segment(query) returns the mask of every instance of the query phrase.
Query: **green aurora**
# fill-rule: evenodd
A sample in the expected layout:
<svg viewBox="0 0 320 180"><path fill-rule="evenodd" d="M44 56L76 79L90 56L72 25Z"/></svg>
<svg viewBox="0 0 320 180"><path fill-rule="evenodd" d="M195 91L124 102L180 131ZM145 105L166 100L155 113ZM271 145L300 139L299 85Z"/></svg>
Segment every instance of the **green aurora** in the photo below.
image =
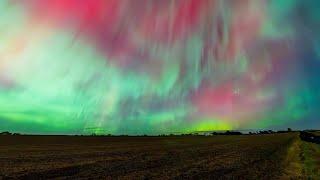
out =
<svg viewBox="0 0 320 180"><path fill-rule="evenodd" d="M6 131L41 134L87 134L91 133L134 134L185 133L199 131L268 128L276 129L289 127L298 128L320 128L317 117L320 101L320 84L319 29L318 22L320 18L319 2L315 1L297 1L293 0L273 1L260 1L250 0L242 3L221 0L151 1L132 2L123 0L112 1L40 0L27 0L23 2L2 0L0 4L0 131Z"/></svg>

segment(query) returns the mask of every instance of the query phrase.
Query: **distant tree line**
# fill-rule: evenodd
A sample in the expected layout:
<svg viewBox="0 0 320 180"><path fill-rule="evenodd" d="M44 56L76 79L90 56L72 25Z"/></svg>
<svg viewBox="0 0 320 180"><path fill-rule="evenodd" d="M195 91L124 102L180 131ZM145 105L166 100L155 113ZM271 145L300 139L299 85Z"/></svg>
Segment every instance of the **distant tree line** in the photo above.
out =
<svg viewBox="0 0 320 180"><path fill-rule="evenodd" d="M176 134L168 134L150 135L145 135L147 134L141 135L135 135L138 137L156 136L160 137L164 137L181 136L200 136L217 135L247 135L239 131L230 131L228 130L224 132L220 132L202 133L194 133ZM285 133L292 132L292 130L293 129L289 128L286 130L275 131L271 130L262 130L255 132L249 132L248 135L252 135L263 134L270 134L281 133ZM130 136L128 135L114 135L110 134L104 135L91 134L91 136L119 136L123 137L126 136Z"/></svg>
<svg viewBox="0 0 320 180"><path fill-rule="evenodd" d="M292 130L293 129L289 128L286 130L280 131L266 130L262 130L255 132L250 132L247 134L237 131L232 131L218 132L200 133L195 132L197 133L178 134L168 134L150 135L145 134L143 135L137 135L135 136L144 137L155 136L159 137L182 136L201 136L220 135L250 135L265 134L284 133L292 132ZM74 135L77 136L90 136L109 137L126 137L130 135L121 135L103 134L98 134L94 133L90 135ZM11 133L7 131L3 132L0 132L0 135L22 135L19 133Z"/></svg>
<svg viewBox="0 0 320 180"><path fill-rule="evenodd" d="M22 135L19 133L11 133L7 131L3 132L0 132L0 135Z"/></svg>

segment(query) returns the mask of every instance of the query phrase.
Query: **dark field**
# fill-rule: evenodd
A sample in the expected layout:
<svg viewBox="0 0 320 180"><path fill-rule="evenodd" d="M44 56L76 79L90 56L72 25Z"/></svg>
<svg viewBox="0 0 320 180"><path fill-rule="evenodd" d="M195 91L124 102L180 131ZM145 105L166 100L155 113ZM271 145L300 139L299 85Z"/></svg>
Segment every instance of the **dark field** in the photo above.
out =
<svg viewBox="0 0 320 180"><path fill-rule="evenodd" d="M320 131L317 131L312 134L315 134L316 136L320 136Z"/></svg>
<svg viewBox="0 0 320 180"><path fill-rule="evenodd" d="M297 133L289 133L285 134L224 136L195 136L161 137L84 137L62 136L0 136L0 178L57 178L61 179L70 178L103 178L112 179L116 178L125 179L142 179L149 178L162 179L175 178L179 179L186 178L226 178L267 179L300 176L302 172L296 173L297 168L288 157L294 160L296 152L301 145ZM295 163L301 163L297 158Z"/></svg>

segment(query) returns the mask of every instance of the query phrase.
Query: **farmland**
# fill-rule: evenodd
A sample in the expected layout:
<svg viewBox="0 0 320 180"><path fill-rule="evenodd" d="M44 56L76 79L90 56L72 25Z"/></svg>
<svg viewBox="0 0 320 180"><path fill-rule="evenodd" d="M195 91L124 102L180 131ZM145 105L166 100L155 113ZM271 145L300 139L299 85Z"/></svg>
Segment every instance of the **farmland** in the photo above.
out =
<svg viewBox="0 0 320 180"><path fill-rule="evenodd" d="M317 131L312 133L316 135L316 136L320 136L320 131Z"/></svg>
<svg viewBox="0 0 320 180"><path fill-rule="evenodd" d="M47 136L0 136L0 178L78 178L103 178L112 179L116 178L125 179L137 179L152 178L156 179L183 178L208 178L212 177L227 178L235 178L240 177L250 179L265 179L287 177L301 177L307 172L299 155L302 147L306 147L306 151L312 148L316 150L304 154L309 163L309 171L315 171L311 168L317 167L318 163L313 161L314 157L318 155L318 145L314 144L309 149L310 144L299 140L298 133L283 133L285 134L222 136L183 136L161 137L103 137Z"/></svg>

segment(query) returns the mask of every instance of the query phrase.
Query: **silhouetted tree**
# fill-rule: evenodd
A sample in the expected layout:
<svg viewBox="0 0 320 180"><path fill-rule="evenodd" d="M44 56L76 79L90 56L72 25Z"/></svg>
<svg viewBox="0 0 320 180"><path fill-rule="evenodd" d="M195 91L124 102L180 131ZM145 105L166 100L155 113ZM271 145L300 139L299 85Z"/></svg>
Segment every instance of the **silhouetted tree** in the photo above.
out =
<svg viewBox="0 0 320 180"><path fill-rule="evenodd" d="M275 132L271 130L268 130L268 131L269 134L273 134Z"/></svg>
<svg viewBox="0 0 320 180"><path fill-rule="evenodd" d="M13 134L7 131L4 132L1 132L0 135L11 135Z"/></svg>
<svg viewBox="0 0 320 180"><path fill-rule="evenodd" d="M218 135L218 133L216 132L212 132L211 135Z"/></svg>
<svg viewBox="0 0 320 180"><path fill-rule="evenodd" d="M233 131L227 131L223 134L228 135L242 135L242 133L241 132Z"/></svg>

